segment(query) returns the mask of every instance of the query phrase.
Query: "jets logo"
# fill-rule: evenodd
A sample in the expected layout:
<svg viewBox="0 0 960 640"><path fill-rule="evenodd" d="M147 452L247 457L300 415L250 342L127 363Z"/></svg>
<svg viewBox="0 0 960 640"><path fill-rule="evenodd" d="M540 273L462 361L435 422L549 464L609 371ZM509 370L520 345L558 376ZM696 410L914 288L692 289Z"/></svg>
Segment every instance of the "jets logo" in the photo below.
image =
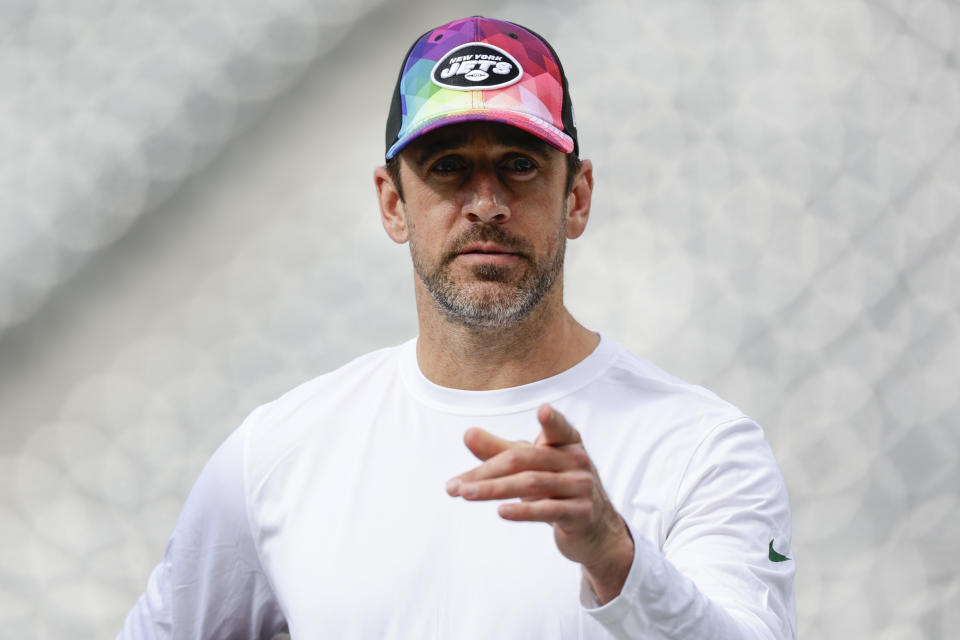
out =
<svg viewBox="0 0 960 640"><path fill-rule="evenodd" d="M438 86L459 90L495 89L511 85L521 78L523 70L519 63L507 52L495 46L483 43L468 43L455 48L446 54L434 67L431 74L431 80Z"/></svg>

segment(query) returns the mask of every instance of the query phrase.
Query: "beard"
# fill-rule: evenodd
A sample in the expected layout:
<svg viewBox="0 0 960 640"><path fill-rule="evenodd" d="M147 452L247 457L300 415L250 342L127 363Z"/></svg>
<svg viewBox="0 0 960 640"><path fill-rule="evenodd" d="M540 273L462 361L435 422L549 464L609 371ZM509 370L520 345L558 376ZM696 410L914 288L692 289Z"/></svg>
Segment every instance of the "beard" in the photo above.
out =
<svg viewBox="0 0 960 640"><path fill-rule="evenodd" d="M562 272L566 239L566 218L565 211L558 232L556 253L541 260L537 259L529 242L506 232L498 226L483 224L472 227L454 242L452 247L444 253L438 264L432 266L425 263L416 243L414 229L410 228L410 248L415 272L443 313L452 320L467 327L481 329L501 329L515 326L530 315L550 290ZM466 246L475 242L493 242L520 256L521 264L508 266L481 264L470 267L475 282L460 283L451 275L451 264ZM519 280L511 283L511 273L525 263L527 267Z"/></svg>

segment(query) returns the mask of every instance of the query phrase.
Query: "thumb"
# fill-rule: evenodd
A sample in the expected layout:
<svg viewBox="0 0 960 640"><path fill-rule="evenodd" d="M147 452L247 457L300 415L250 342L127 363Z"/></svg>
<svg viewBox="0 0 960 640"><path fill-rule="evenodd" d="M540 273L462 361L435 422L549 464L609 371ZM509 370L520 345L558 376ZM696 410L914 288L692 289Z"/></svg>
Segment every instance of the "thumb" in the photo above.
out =
<svg viewBox="0 0 960 640"><path fill-rule="evenodd" d="M569 423L561 413L545 403L538 408L537 416L542 428L541 433L536 440L535 444L539 445L560 446L570 444L580 443L581 439L579 433Z"/></svg>

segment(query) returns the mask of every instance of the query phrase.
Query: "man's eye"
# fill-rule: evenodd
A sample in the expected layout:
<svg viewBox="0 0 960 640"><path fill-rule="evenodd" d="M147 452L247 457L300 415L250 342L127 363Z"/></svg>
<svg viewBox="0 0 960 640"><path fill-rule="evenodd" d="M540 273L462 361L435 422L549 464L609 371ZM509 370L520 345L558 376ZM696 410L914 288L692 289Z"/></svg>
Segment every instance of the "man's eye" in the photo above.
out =
<svg viewBox="0 0 960 640"><path fill-rule="evenodd" d="M430 171L436 174L443 175L449 175L463 169L463 162L455 158L443 158L432 165Z"/></svg>
<svg viewBox="0 0 960 640"><path fill-rule="evenodd" d="M506 163L505 162L507 169L516 173L527 173L536 169L537 167L536 163L530 158L526 156L515 156L508 159Z"/></svg>

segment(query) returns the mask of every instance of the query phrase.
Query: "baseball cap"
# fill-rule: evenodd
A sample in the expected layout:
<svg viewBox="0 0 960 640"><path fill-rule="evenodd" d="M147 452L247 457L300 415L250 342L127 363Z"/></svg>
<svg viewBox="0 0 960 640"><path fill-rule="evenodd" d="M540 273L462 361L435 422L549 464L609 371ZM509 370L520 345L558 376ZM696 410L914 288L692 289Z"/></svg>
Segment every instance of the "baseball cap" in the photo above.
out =
<svg viewBox="0 0 960 640"><path fill-rule="evenodd" d="M460 122L487 121L509 124L533 134L565 153L578 153L577 135L567 81L558 57L547 41L532 31L514 23L476 16L448 23L426 32L412 45L405 58L394 91L386 128L386 160L392 158L414 139L437 128Z"/></svg>

